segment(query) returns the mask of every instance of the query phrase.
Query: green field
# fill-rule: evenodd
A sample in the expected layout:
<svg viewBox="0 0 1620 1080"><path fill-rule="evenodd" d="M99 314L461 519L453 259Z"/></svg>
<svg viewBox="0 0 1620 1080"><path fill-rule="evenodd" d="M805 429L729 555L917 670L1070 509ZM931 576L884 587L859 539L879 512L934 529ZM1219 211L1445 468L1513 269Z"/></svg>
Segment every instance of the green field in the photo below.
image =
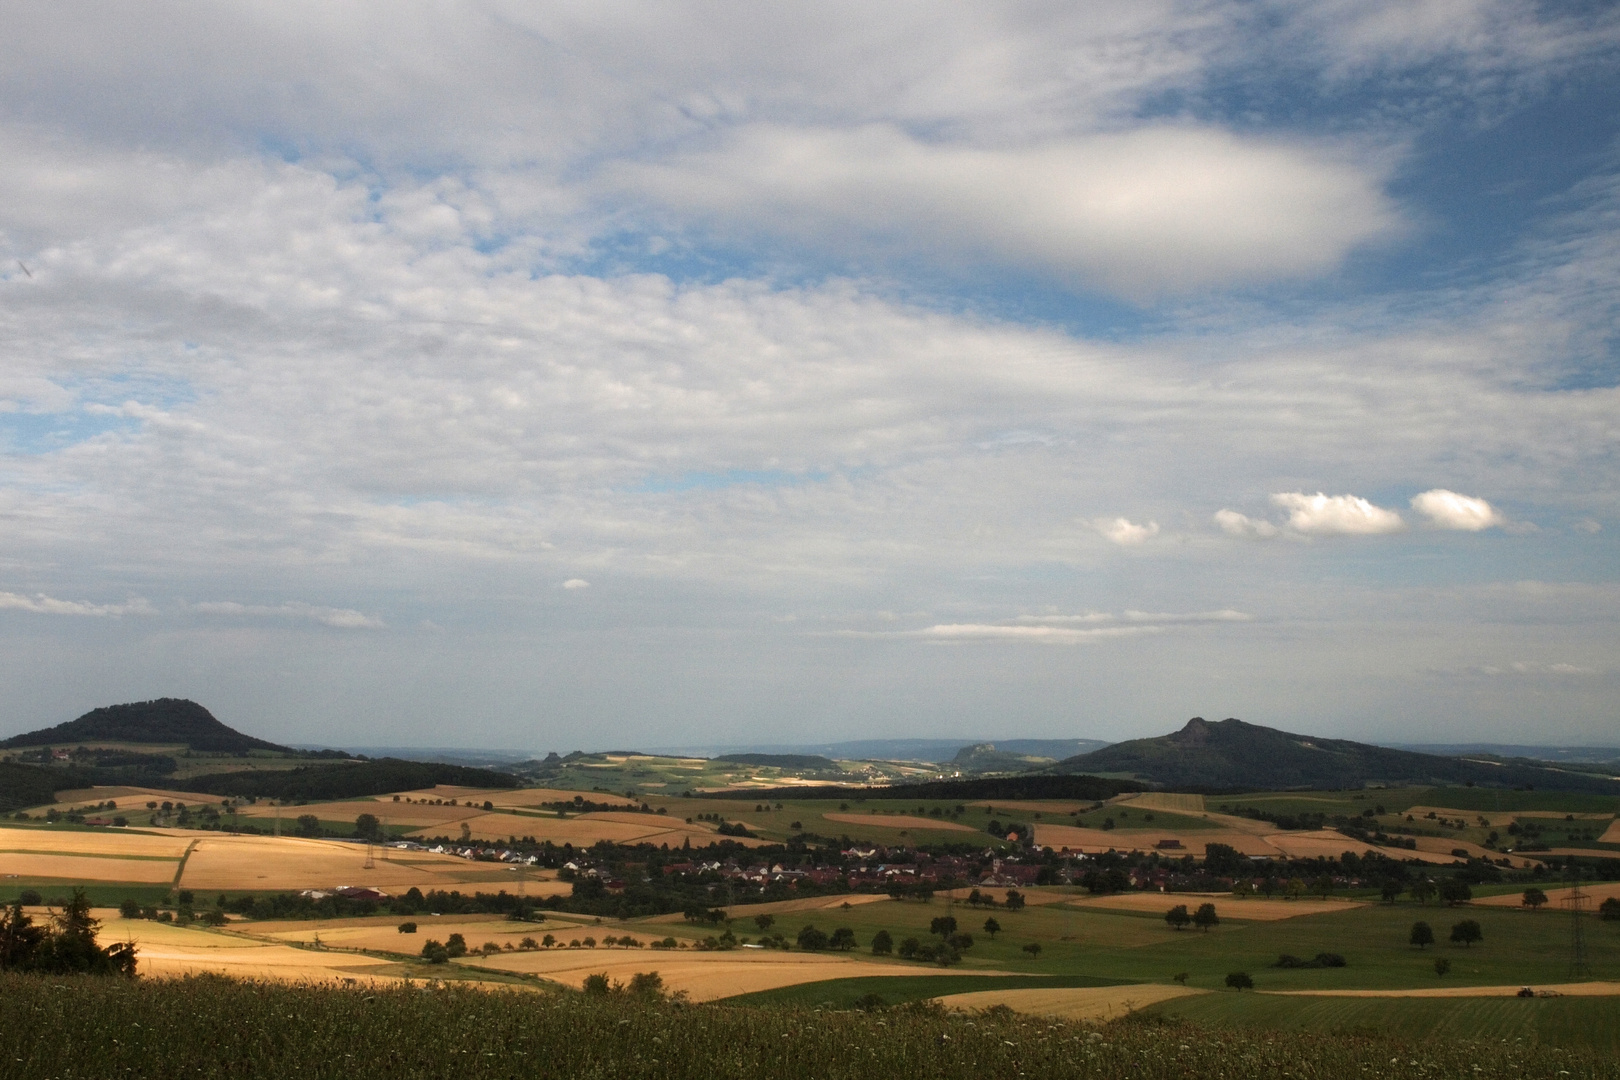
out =
<svg viewBox="0 0 1620 1080"><path fill-rule="evenodd" d="M1404 902L1267 922L1242 920L1243 901L1218 902L1221 924L1209 933L1172 930L1157 912L1138 914L1052 905L986 912L937 900L927 903L887 901L808 915L780 915L773 930L791 937L807 922L827 932L844 925L852 929L864 949L878 930L887 929L897 943L907 936L928 942L930 919L949 913L976 941L961 960L963 969L1085 976L1114 980L1164 982L1185 971L1190 986L1219 990L1232 970L1248 971L1262 990L1347 989L1402 989L1451 985L1509 985L1561 983L1568 980L1569 916L1557 912L1471 906L1456 908ZM1620 923L1585 919L1587 960L1597 978L1620 978ZM1308 959L1322 952L1340 953L1348 961L1343 968L1273 968L1281 953ZM1480 922L1484 941L1467 948L1447 942L1451 926L1465 918ZM1420 919L1431 924L1440 943L1421 950L1407 944L1411 925ZM1435 956L1450 958L1453 968L1442 980L1433 970ZM993 940L981 929L984 919L993 916L1003 927ZM750 930L745 909L738 909L735 934ZM1042 944L1038 960L1022 951L1030 941ZM1165 910L1179 899L1167 894ZM1311 900L1298 904L1308 912Z"/></svg>
<svg viewBox="0 0 1620 1080"><path fill-rule="evenodd" d="M1422 1043L1437 1040L1477 1040L1484 1043L1512 1043L1591 1050L1611 1061L1620 1060L1620 997L1512 998L1315 998L1230 992L1175 999L1143 1010L1151 1016L1185 1019L1213 1027L1378 1035Z"/></svg>

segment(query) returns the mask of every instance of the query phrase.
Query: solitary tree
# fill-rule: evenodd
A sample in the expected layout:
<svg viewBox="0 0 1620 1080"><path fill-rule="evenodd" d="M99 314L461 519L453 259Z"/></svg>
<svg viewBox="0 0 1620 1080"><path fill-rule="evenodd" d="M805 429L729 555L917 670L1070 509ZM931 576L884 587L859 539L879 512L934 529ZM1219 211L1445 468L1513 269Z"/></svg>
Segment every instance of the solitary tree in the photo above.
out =
<svg viewBox="0 0 1620 1080"><path fill-rule="evenodd" d="M1457 906L1471 902L1472 894L1469 884L1455 877L1444 882L1440 887L1440 898L1448 906Z"/></svg>
<svg viewBox="0 0 1620 1080"><path fill-rule="evenodd" d="M1164 917L1166 922L1174 929L1179 932L1192 922L1192 918L1185 904L1177 904L1167 911Z"/></svg>
<svg viewBox="0 0 1620 1080"><path fill-rule="evenodd" d="M1029 954L1034 959L1038 959L1043 947L1037 942L1032 942L1023 946L1023 951Z"/></svg>
<svg viewBox="0 0 1620 1080"><path fill-rule="evenodd" d="M1403 885L1398 879L1390 878L1385 881L1382 887L1381 894L1384 902L1392 904L1396 901L1403 890Z"/></svg>
<svg viewBox="0 0 1620 1080"><path fill-rule="evenodd" d="M755 916L753 920L757 928L762 932L769 930L774 923L774 917L769 914L761 914Z"/></svg>
<svg viewBox="0 0 1620 1080"><path fill-rule="evenodd" d="M360 838L375 841L382 839L379 817L369 813L362 813L357 818L355 824L355 835Z"/></svg>
<svg viewBox="0 0 1620 1080"><path fill-rule="evenodd" d="M893 950L893 938L889 931L882 929L875 934L872 941L871 948L873 955L889 955Z"/></svg>
<svg viewBox="0 0 1620 1080"><path fill-rule="evenodd" d="M1199 906L1192 916L1192 922L1206 932L1212 927L1219 924L1219 920L1215 906L1211 903L1204 903Z"/></svg>
<svg viewBox="0 0 1620 1080"><path fill-rule="evenodd" d="M1409 938L1409 944L1417 946L1421 949L1434 942L1435 938L1431 927L1426 921L1418 921L1413 924Z"/></svg>
<svg viewBox="0 0 1620 1080"><path fill-rule="evenodd" d="M849 951L857 945L853 930L847 927L841 927L834 930L829 940L830 948L841 951Z"/></svg>
<svg viewBox="0 0 1620 1080"><path fill-rule="evenodd" d="M1524 890L1522 897L1522 905L1536 911L1548 902L1547 894L1538 888L1532 887Z"/></svg>
<svg viewBox="0 0 1620 1080"><path fill-rule="evenodd" d="M1240 993L1245 989L1253 989L1254 985L1252 978L1246 972L1232 972L1225 977L1225 985Z"/></svg>
<svg viewBox="0 0 1620 1080"><path fill-rule="evenodd" d="M998 921L994 917L990 917L985 920L983 927L984 931L990 936L993 942L996 933L1002 929Z"/></svg>
<svg viewBox="0 0 1620 1080"><path fill-rule="evenodd" d="M1425 906L1437 893L1436 883L1426 878L1421 878L1412 884L1408 890L1413 899Z"/></svg>
<svg viewBox="0 0 1620 1080"><path fill-rule="evenodd" d="M930 933L938 935L946 939L957 930L957 922L955 918L947 915L932 918L930 924Z"/></svg>
<svg viewBox="0 0 1620 1080"><path fill-rule="evenodd" d="M1473 943L1481 941L1483 936L1481 926L1477 920L1463 920L1453 926L1450 935L1450 940L1455 943L1461 943L1466 947L1470 947Z"/></svg>
<svg viewBox="0 0 1620 1080"><path fill-rule="evenodd" d="M1620 898L1610 896L1599 905L1598 913L1601 919L1607 921L1615 921L1620 920Z"/></svg>
<svg viewBox="0 0 1620 1080"><path fill-rule="evenodd" d="M1015 890L1008 890L1006 894L1005 903L1008 910L1015 911L1022 910L1025 906L1025 898L1022 894Z"/></svg>

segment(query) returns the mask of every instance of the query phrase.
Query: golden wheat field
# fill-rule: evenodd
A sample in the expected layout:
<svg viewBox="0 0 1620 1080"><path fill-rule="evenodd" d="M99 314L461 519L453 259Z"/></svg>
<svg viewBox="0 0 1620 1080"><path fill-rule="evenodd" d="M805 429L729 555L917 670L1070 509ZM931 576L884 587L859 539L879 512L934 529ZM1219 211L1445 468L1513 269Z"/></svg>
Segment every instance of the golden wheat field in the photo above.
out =
<svg viewBox="0 0 1620 1080"><path fill-rule="evenodd" d="M1582 884L1581 890L1587 901L1587 911L1594 911L1604 900L1612 897L1620 898L1620 882ZM1522 891L1507 894L1474 899L1471 904L1497 907L1522 907ZM1548 898L1548 908L1567 910L1572 891L1569 887L1558 888L1548 887L1543 890Z"/></svg>
<svg viewBox="0 0 1620 1080"><path fill-rule="evenodd" d="M1134 984L1125 986L1056 988L1005 989L954 994L935 999L948 1008L963 1011L978 1011L1001 1005L1026 1014L1090 1022L1100 1022L1115 1019L1137 1009L1163 1001L1209 991L1168 984Z"/></svg>
<svg viewBox="0 0 1620 1080"><path fill-rule="evenodd" d="M915 966L872 961L853 955L752 950L717 952L598 949L557 949L466 958L462 963L496 970L530 974L578 988L590 974L605 973L610 979L627 982L637 972L656 970L671 991L685 991L695 1001L705 1001L745 993L831 979L875 975L916 975Z"/></svg>
<svg viewBox="0 0 1620 1080"><path fill-rule="evenodd" d="M1185 904L1190 911L1205 902L1216 903L1218 914L1224 919L1263 922L1271 922L1307 915L1334 913L1357 909L1366 905L1351 901L1314 898L1295 900L1267 899L1255 897L1238 899L1227 893L1120 893L1093 897L1067 898L1069 906L1075 908L1155 913L1162 914L1177 904Z"/></svg>
<svg viewBox="0 0 1620 1080"><path fill-rule="evenodd" d="M972 827L938 819L908 815L880 814L875 813L867 814L833 812L820 815L826 820L845 824L864 825L896 829L975 832Z"/></svg>
<svg viewBox="0 0 1620 1080"><path fill-rule="evenodd" d="M224 931L195 926L182 927L145 920L121 920L116 910L97 909L93 914L103 922L97 939L103 944L133 940L138 950L138 972L145 977L173 977L209 973L245 978L295 982L370 981L392 981L394 977L383 972L391 961L345 952L324 952L298 948L292 945L256 940Z"/></svg>

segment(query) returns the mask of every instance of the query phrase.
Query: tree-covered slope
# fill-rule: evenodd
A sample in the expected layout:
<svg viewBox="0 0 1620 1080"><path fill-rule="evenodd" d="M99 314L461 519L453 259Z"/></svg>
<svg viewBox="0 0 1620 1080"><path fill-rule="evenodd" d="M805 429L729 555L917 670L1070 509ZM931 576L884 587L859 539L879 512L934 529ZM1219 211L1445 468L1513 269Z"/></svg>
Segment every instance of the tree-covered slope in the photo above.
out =
<svg viewBox="0 0 1620 1080"><path fill-rule="evenodd" d="M248 770L192 777L184 782L187 790L222 796L314 800L354 798L429 788L439 784L478 788L505 789L520 787L521 780L511 774L480 768L388 758L303 767L287 770Z"/></svg>
<svg viewBox="0 0 1620 1080"><path fill-rule="evenodd" d="M1062 761L1051 772L1127 774L1168 788L1275 789L1302 787L1336 788L1361 786L1370 782L1485 785L1620 794L1620 782L1525 761L1489 762L1391 749L1352 741L1305 736L1231 719L1213 723L1194 717L1180 731L1161 737L1131 740Z"/></svg>
<svg viewBox="0 0 1620 1080"><path fill-rule="evenodd" d="M148 744L182 744L195 751L211 753L245 753L255 750L297 753L288 748L243 734L220 722L203 706L186 699L161 698L157 700L101 707L66 723L17 735L0 742L0 748L104 742Z"/></svg>

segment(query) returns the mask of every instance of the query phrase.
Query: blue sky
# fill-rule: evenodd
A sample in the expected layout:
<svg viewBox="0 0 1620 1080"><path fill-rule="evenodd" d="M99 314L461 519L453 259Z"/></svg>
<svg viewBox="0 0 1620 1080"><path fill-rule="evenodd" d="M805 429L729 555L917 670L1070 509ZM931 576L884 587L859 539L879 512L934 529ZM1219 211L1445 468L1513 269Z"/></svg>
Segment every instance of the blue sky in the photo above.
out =
<svg viewBox="0 0 1620 1080"><path fill-rule="evenodd" d="M246 4L141 11L95 3L15 4L0 56L0 731L53 724L110 701L189 695L241 728L284 741L534 749L882 737L1123 738L1165 732L1196 714L1378 741L1620 742L1620 569L1615 281L1620 272L1620 18L1611 6L1459 0L1212 3L792 5Z"/></svg>

